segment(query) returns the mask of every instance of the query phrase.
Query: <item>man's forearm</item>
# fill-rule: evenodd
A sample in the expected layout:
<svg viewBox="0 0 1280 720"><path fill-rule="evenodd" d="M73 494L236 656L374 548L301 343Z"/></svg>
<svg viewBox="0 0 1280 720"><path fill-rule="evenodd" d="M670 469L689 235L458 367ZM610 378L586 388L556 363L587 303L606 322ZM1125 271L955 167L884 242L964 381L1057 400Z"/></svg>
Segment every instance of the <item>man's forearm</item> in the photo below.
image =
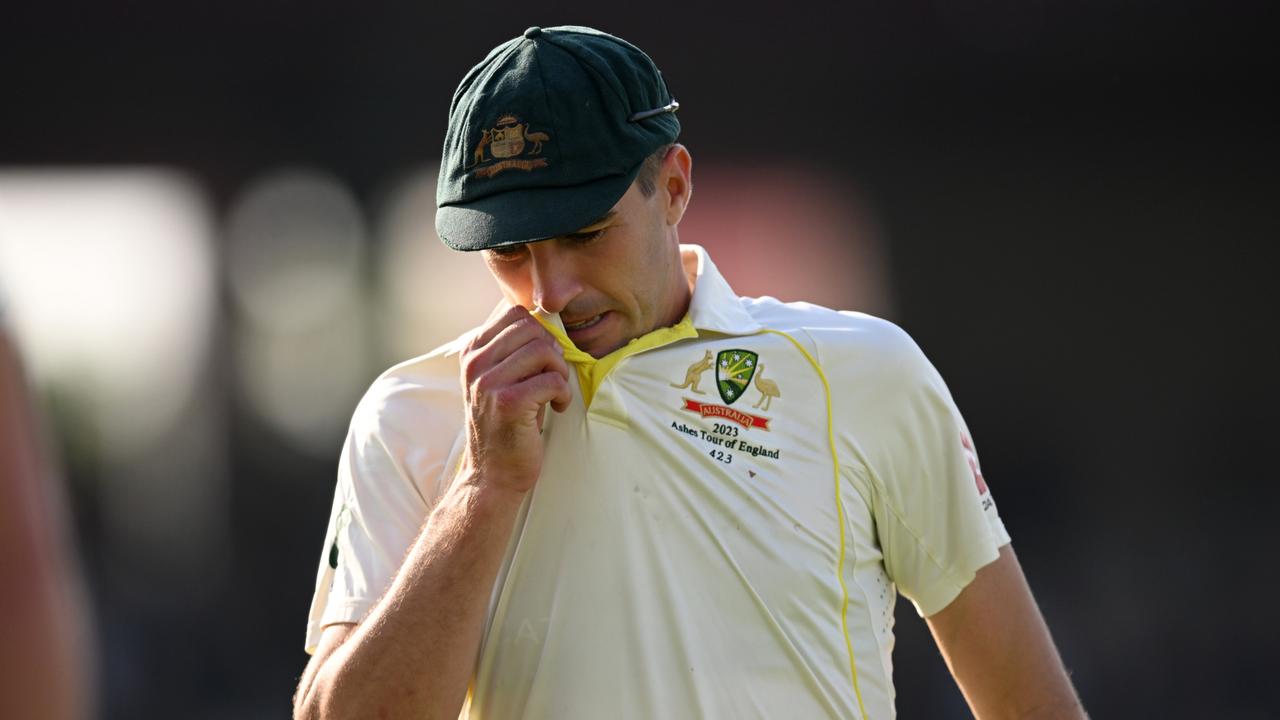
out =
<svg viewBox="0 0 1280 720"><path fill-rule="evenodd" d="M432 514L386 594L339 648L318 668L315 677L299 698L298 716L308 718L404 717L455 718L463 701L474 666L491 592L523 495L482 483L475 473L466 473L451 487Z"/></svg>

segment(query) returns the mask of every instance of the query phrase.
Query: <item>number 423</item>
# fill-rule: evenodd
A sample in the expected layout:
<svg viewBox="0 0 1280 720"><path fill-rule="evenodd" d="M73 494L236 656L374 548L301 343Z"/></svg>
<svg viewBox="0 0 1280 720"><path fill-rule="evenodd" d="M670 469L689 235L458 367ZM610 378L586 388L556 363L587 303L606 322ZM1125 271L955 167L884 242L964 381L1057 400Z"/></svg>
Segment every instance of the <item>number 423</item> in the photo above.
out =
<svg viewBox="0 0 1280 720"><path fill-rule="evenodd" d="M733 460L733 454L721 450L710 450L709 456L725 464L731 464Z"/></svg>

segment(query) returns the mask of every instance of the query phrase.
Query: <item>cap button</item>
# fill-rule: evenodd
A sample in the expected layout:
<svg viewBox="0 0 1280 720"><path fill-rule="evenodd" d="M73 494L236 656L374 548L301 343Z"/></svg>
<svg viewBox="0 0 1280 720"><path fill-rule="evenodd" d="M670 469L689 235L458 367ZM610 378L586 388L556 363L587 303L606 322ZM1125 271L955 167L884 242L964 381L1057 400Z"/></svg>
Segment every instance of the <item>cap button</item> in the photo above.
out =
<svg viewBox="0 0 1280 720"><path fill-rule="evenodd" d="M542 34L542 29L537 26L532 26L527 29L524 33L524 37L527 39L534 39L538 37Z"/></svg>

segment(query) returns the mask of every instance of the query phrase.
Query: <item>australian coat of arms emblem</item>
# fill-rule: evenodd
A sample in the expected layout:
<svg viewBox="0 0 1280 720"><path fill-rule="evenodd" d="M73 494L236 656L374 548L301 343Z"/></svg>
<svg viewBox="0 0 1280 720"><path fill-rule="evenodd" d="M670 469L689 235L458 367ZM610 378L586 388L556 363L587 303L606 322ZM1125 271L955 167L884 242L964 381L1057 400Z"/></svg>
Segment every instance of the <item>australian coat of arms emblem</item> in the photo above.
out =
<svg viewBox="0 0 1280 720"><path fill-rule="evenodd" d="M487 178L507 170L518 169L528 172L548 165L547 158L538 156L542 153L544 143L551 142L549 133L538 131L531 131L528 123L522 122L517 116L509 114L499 117L494 127L483 130L473 153L471 167L475 168L472 172L478 177Z"/></svg>

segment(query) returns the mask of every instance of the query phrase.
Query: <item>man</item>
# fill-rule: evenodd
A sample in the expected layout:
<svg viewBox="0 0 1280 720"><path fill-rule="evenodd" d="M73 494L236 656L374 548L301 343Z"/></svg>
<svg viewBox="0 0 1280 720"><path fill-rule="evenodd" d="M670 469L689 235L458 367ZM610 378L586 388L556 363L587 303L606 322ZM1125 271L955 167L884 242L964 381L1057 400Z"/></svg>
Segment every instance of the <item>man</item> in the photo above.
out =
<svg viewBox="0 0 1280 720"><path fill-rule="evenodd" d="M546 718L653 717L893 717L890 651L895 588L902 588L926 617L966 697L979 717L1082 717L1082 712L1025 583L983 479L966 429L939 376L901 329L865 315L735 296L700 247L679 245L678 226L691 198L691 157L677 139L676 103L648 56L619 39L586 28L534 28L495 49L465 77L453 99L438 188L437 230L448 246L480 252L507 300L483 326L434 352L392 368L374 383L352 420L308 629L309 663L295 699L299 718L404 717Z"/></svg>

